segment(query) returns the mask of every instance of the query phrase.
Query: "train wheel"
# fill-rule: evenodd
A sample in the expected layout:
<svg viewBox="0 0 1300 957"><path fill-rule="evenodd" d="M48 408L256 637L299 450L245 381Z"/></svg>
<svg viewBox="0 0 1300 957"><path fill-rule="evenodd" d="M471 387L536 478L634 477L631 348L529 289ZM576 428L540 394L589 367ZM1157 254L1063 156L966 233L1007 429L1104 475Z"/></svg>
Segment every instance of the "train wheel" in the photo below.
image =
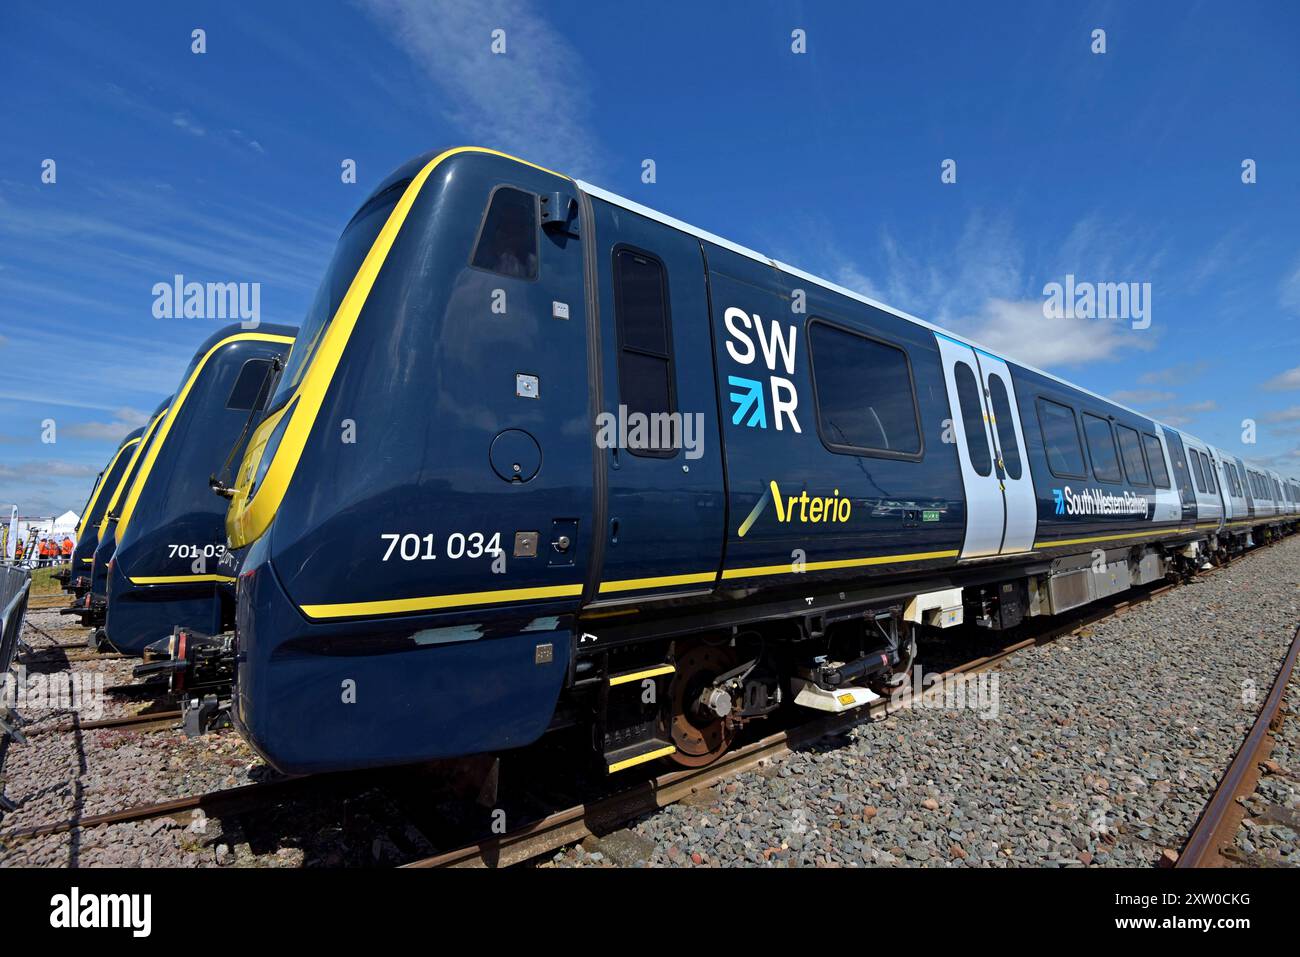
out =
<svg viewBox="0 0 1300 957"><path fill-rule="evenodd" d="M729 718L732 702L728 694L711 688L713 679L737 666L734 651L728 646L714 646L699 642L691 645L675 659L676 670L670 690L669 730L671 739L677 750L670 759L685 767L699 767L709 764L726 752L735 736L736 726Z"/></svg>

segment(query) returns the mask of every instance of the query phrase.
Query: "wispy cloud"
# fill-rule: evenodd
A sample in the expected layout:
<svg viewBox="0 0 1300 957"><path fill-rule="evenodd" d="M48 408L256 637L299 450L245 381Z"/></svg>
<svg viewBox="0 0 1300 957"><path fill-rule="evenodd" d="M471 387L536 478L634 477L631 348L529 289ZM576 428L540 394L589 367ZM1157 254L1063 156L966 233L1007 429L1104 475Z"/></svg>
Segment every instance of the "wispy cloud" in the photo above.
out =
<svg viewBox="0 0 1300 957"><path fill-rule="evenodd" d="M1263 421L1271 423L1288 422L1295 422L1300 421L1300 405L1294 405L1287 408L1266 413L1262 416Z"/></svg>
<svg viewBox="0 0 1300 957"><path fill-rule="evenodd" d="M1300 365L1272 377L1261 385L1262 389L1268 391L1288 391L1300 389Z"/></svg>
<svg viewBox="0 0 1300 957"><path fill-rule="evenodd" d="M1164 385L1178 387L1186 384L1201 376L1208 367L1208 363L1204 361L1188 362L1161 369L1153 370L1140 374L1138 378L1139 383L1146 385Z"/></svg>
<svg viewBox="0 0 1300 957"><path fill-rule="evenodd" d="M1032 365L1047 367L1070 367L1092 362L1117 358L1125 350L1154 348L1154 340L1134 335L1127 325L1107 320L1086 320L1045 317L1041 300L1013 301L990 298L979 316L956 323L958 329L976 341L998 353Z"/></svg>
<svg viewBox="0 0 1300 957"><path fill-rule="evenodd" d="M1202 414L1214 411L1219 407L1215 400L1203 400L1195 402L1168 405L1152 410L1151 414L1156 418L1171 426L1181 427L1191 424Z"/></svg>
<svg viewBox="0 0 1300 957"><path fill-rule="evenodd" d="M1176 398L1176 394L1172 392L1146 389L1135 389L1133 390L1120 390L1111 393L1111 398L1117 402L1129 405L1150 405L1163 402L1169 402Z"/></svg>
<svg viewBox="0 0 1300 957"><path fill-rule="evenodd" d="M115 409L113 421L103 422L83 422L70 425L64 430L65 434L80 438L85 438L103 441L118 442L129 432L145 424L148 419L148 412L128 407Z"/></svg>
<svg viewBox="0 0 1300 957"><path fill-rule="evenodd" d="M362 0L362 6L390 33L394 42L442 92L437 104L447 117L474 142L517 154L540 164L592 177L600 163L595 133L589 124L590 84L581 67L582 60L565 37L527 3L508 0L481 0L473 4L442 0ZM493 29L505 30L506 53L494 54L490 48Z"/></svg>
<svg viewBox="0 0 1300 957"><path fill-rule="evenodd" d="M1297 259L1289 271L1284 276L1279 285L1279 302L1282 308L1290 312L1300 314L1300 259Z"/></svg>

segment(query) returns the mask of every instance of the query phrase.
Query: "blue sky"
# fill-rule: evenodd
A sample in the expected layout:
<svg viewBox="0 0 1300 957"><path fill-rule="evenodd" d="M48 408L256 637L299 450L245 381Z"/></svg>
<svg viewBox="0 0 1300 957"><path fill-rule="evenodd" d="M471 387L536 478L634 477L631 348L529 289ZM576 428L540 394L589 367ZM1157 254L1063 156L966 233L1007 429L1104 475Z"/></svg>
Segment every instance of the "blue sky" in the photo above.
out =
<svg viewBox="0 0 1300 957"><path fill-rule="evenodd" d="M466 143L496 147L593 182L1035 363L1231 449L1300 474L1300 7L1290 3L622 3L363 0L346 4L86 3L6 5L0 51L0 498L36 515L78 508L115 442L170 390L215 319L154 319L152 285L180 273L190 280L260 282L262 320L298 323L339 231L368 190L397 164L429 148ZM1045 319L1043 287L1070 274L1085 282L1151 282L1151 327L1105 319ZM1241 446L1242 419L1258 422L1258 445ZM491 30L506 30L506 54L490 53ZM207 53L191 53L192 29L206 30ZM344 159L357 161L358 183L340 182ZM792 30L806 30L807 53L792 53ZM1242 160L1256 161L1257 183L1242 184ZM956 160L957 182L940 182L943 160ZM40 182L44 159L56 160L57 182ZM58 441L41 442L42 421L53 418ZM656 183L640 181L645 158L656 161ZM1092 53L1095 28L1106 30L1106 53Z"/></svg>

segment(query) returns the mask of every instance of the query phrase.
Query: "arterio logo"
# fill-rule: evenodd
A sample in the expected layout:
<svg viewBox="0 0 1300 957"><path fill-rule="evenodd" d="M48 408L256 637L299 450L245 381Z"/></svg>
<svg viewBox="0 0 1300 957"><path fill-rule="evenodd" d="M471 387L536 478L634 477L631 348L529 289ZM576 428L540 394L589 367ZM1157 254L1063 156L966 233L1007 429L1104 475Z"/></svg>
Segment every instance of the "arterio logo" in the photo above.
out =
<svg viewBox="0 0 1300 957"><path fill-rule="evenodd" d="M794 522L819 524L828 523L846 523L851 516L852 504L850 498L839 496L839 489L834 489L833 495L828 497L810 496L806 490L797 495L784 496L776 482L770 480L767 488L753 509L738 529L738 537L744 537L755 522L771 503L775 503L778 521L782 523Z"/></svg>
<svg viewBox="0 0 1300 957"><path fill-rule="evenodd" d="M1143 496L1134 495L1127 491L1117 495L1098 488L1086 488L1077 492L1067 485L1064 489L1052 489L1055 511L1059 515L1089 515L1138 514L1146 515L1148 511L1148 499Z"/></svg>

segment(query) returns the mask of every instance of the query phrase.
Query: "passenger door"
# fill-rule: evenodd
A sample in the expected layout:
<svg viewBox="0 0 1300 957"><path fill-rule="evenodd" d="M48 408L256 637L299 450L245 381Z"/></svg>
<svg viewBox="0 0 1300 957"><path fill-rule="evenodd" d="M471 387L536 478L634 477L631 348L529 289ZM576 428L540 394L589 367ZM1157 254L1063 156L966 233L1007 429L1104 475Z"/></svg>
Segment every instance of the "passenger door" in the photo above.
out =
<svg viewBox="0 0 1300 957"><path fill-rule="evenodd" d="M709 302L703 254L697 239L654 220L592 198L602 365L601 396L597 425L598 449L606 491L603 536L587 601L644 601L712 591L721 565L726 512Z"/></svg>
<svg viewBox="0 0 1300 957"><path fill-rule="evenodd" d="M1014 389L1005 361L936 332L952 414L952 435L957 444L967 502L967 523L961 558L973 558L1028 551L1033 547L1037 518L1037 507Z"/></svg>

